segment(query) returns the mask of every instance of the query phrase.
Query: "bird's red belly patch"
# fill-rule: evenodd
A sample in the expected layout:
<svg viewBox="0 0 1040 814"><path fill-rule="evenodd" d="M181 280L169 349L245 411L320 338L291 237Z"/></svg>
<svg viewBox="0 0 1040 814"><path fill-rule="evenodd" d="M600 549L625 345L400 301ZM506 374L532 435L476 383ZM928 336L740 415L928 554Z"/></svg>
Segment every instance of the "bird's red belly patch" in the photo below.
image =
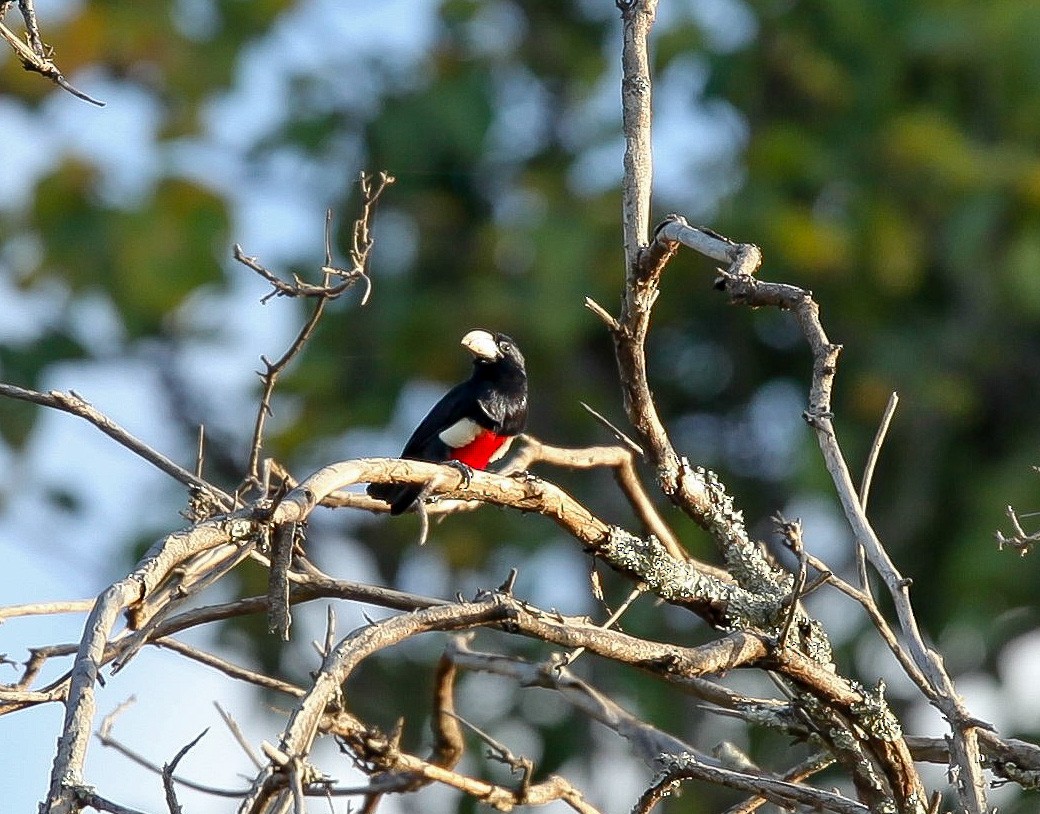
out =
<svg viewBox="0 0 1040 814"><path fill-rule="evenodd" d="M452 450L451 458L476 469L485 469L490 461L495 460L503 454L507 445L511 440L511 436L499 435L483 429L472 441L465 445Z"/></svg>

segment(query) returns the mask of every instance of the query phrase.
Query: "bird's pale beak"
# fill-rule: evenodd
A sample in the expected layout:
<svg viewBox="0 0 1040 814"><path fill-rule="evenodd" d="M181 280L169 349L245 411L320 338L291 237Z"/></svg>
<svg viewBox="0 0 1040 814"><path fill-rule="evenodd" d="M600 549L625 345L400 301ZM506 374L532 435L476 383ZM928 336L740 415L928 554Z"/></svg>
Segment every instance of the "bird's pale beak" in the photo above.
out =
<svg viewBox="0 0 1040 814"><path fill-rule="evenodd" d="M483 330L473 330L466 334L461 341L462 346L479 358L489 360L500 359L502 355L492 334Z"/></svg>

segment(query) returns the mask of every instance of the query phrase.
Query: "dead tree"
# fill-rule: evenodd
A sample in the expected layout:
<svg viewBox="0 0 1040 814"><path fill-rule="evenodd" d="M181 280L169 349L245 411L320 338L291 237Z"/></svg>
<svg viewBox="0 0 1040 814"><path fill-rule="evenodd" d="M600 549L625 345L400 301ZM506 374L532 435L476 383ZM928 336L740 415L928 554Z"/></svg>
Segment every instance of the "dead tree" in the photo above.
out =
<svg viewBox="0 0 1040 814"><path fill-rule="evenodd" d="M142 646L162 646L213 665L237 679L285 693L293 705L278 744L264 744L255 779L238 796L242 814L305 810L307 796L353 795L371 810L382 795L415 793L439 783L503 811L560 800L580 812L597 811L583 791L563 776L537 777L532 762L477 729L491 756L514 769L520 778L508 787L470 776L457 769L465 748L464 723L454 711L454 686L459 670L481 671L556 691L581 713L614 729L659 776L632 808L647 813L678 785L693 780L735 788L747 796L733 811L750 812L768 802L786 809L875 814L987 813L987 777L1034 788L1040 775L1039 747L1003 737L966 708L940 658L917 629L908 583L886 552L865 513L870 477L895 400L883 423L857 489L832 422L831 399L841 347L829 340L812 294L796 286L759 279L762 252L670 215L651 232L650 76L648 42L656 0L617 0L623 22L624 270L622 306L617 316L590 299L585 305L604 325L615 346L623 405L636 440L618 431L619 445L567 450L526 437L506 469L465 478L454 468L393 458L337 461L300 480L262 455L265 417L278 374L304 346L327 302L368 279L369 215L390 177L362 178L364 198L347 270L334 267L329 246L320 284L284 280L236 248L236 258L271 282L271 296L305 297L314 301L312 315L285 356L266 364L248 471L232 495L139 442L73 393L36 393L2 384L0 393L81 416L188 487L192 526L158 540L131 572L92 601L79 643L38 649L18 682L0 689L0 714L50 702L64 705L65 717L42 812L64 814L85 809L129 811L90 787L83 761L97 721L95 690L102 668L123 669ZM780 567L749 534L741 511L720 477L674 449L651 394L644 348L660 282L672 256L688 248L720 263L714 283L719 295L737 306L779 308L798 323L813 359L804 419L813 432L856 543L860 566L858 581L843 580L814 555L798 521L775 516L776 530L799 564L793 572ZM696 647L647 640L601 625L537 608L514 594L511 580L468 601L431 598L330 578L309 562L304 524L315 507L377 511L385 506L345 487L364 482L425 484L436 497L428 513L464 512L489 503L550 518L583 550L630 581L634 588L696 615L718 633L711 642ZM780 773L769 773L729 755L712 756L635 717L566 667L577 652L643 671L649 680L678 684L705 704L812 744L814 755ZM438 664L432 711L434 746L427 756L403 750L397 732L382 732L353 712L349 678L365 659L396 643L432 632L463 632L487 628L556 645L572 655L537 664L504 652L476 652L463 634L451 638ZM239 615L267 612L273 634L290 636L292 606L324 598L373 603L402 612L338 637L331 615L319 668L308 686L290 685L180 643L178 632ZM929 739L908 735L886 701L882 682L871 688L838 671L824 626L806 612L802 600L812 590L837 590L863 609L909 679L949 724L946 738ZM525 474L538 463L576 469L610 467L642 527L631 530L607 523L550 480ZM720 565L697 561L655 509L633 465L641 454L656 474L655 488L714 539ZM187 608L187 602L249 558L271 569L268 594L216 606ZM317 771L308 759L317 738L334 737L370 781L352 789ZM782 691L772 698L749 697L724 688L712 678L737 670L769 671ZM73 655L73 666L59 681L37 687L35 679L44 660ZM949 765L949 788L928 789L917 770L922 761ZM812 785L816 773L834 766L850 781L843 792ZM177 810L174 767L189 746L159 772L172 812ZM889 619L872 593L870 573L883 585L895 616ZM0 618L69 607L52 604L0 610Z"/></svg>

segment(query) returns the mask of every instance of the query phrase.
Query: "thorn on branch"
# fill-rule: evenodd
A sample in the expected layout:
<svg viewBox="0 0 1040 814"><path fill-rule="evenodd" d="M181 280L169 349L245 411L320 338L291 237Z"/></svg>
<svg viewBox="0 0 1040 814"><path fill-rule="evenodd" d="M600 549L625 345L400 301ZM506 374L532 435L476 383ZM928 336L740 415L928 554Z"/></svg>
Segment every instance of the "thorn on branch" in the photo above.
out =
<svg viewBox="0 0 1040 814"><path fill-rule="evenodd" d="M32 0L20 0L19 5L26 27L26 41L24 41L0 20L0 36L10 45L25 70L38 73L74 96L98 107L104 107L105 103L92 97L76 88L68 81L52 59L53 51L42 43Z"/></svg>
<svg viewBox="0 0 1040 814"><path fill-rule="evenodd" d="M621 330L621 326L615 317L590 297L586 297L584 303L586 308L596 315L606 326L612 333L616 334Z"/></svg>
<svg viewBox="0 0 1040 814"><path fill-rule="evenodd" d="M173 773L181 760L209 731L208 727L194 739L179 750L172 760L164 765L162 771L162 778L167 804L170 814L183 814L183 810L178 801L174 784Z"/></svg>
<svg viewBox="0 0 1040 814"><path fill-rule="evenodd" d="M497 592L507 596L511 596L513 591L518 574L518 568L511 568L506 580L498 587Z"/></svg>
<svg viewBox="0 0 1040 814"><path fill-rule="evenodd" d="M803 419L809 427L818 430L825 426L825 422L833 419L834 415L830 410L826 411L816 412L809 410L805 410L802 414Z"/></svg>

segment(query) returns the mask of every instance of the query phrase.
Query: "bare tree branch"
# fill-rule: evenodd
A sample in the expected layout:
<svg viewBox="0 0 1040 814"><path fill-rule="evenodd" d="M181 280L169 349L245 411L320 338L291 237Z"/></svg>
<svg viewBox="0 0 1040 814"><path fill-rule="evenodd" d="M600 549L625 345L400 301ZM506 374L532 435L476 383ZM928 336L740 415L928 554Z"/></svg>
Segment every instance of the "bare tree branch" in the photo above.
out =
<svg viewBox="0 0 1040 814"><path fill-rule="evenodd" d="M245 681L260 687L298 697L304 694L304 689L290 683L253 670L249 670L219 657L170 637L155 638L151 643L161 648L175 652L201 664L211 667L235 679ZM227 724L228 719L221 710L222 716Z"/></svg>
<svg viewBox="0 0 1040 814"><path fill-rule="evenodd" d="M314 310L288 349L276 362L260 357L266 368L261 375L263 390L256 419L247 474L247 479L256 485L258 478L258 470L266 420L271 410L270 404L274 388L281 373L300 352L310 338L321 319L328 303L338 298L360 280L365 281L366 289L361 305L366 304L371 290L371 281L368 275L368 255L373 244L369 223L374 211L374 206L385 190L395 179L386 172L381 172L376 181L362 171L359 178L359 184L362 195L362 213L355 222L351 252L353 268L346 270L334 268L332 254L332 212L327 210L325 226L325 262L322 268L322 282L318 285L307 284L296 277L293 284L286 283L263 267L255 258L246 257L238 244L234 248L234 258L258 273L274 286L272 295L316 298Z"/></svg>
<svg viewBox="0 0 1040 814"><path fill-rule="evenodd" d="M83 600L73 600L31 603L19 605L0 606L0 622L8 619L29 616L88 612L93 606L96 599L85 599Z"/></svg>
<svg viewBox="0 0 1040 814"><path fill-rule="evenodd" d="M710 782L763 796L780 806L805 805L816 811L829 811L841 814L867 814L872 810L862 804L836 793L809 788L803 785L776 779L758 774L750 774L705 764L690 755L672 759L670 768L657 782L646 791L633 809L633 814L648 814L663 797L671 793L681 781L694 779Z"/></svg>
<svg viewBox="0 0 1040 814"><path fill-rule="evenodd" d="M103 719L101 725L95 735L102 746L113 749L134 763L148 770L158 776L163 777L164 767L149 760L128 747L112 736L115 719L136 700L132 697L119 705ZM182 777L173 775L171 770L171 779L187 788L214 796L232 798L242 798L244 791L222 789L195 782ZM75 792L82 794L83 788L79 787Z"/></svg>
<svg viewBox="0 0 1040 814"><path fill-rule="evenodd" d="M466 635L452 637L446 653L452 662L469 670L487 672L510 678L520 687L541 687L556 690L572 705L617 733L631 744L644 763L658 770L663 768L660 758L662 754L697 753L692 746L640 720L625 710L608 696L575 676L566 668L558 665L532 664L521 659L493 653L476 652L470 649ZM702 760L713 762L711 756L701 755Z"/></svg>
<svg viewBox="0 0 1040 814"><path fill-rule="evenodd" d="M513 791L468 778L401 752L392 740L363 724L340 703L338 712L330 717L324 713L332 699L341 697L343 685L360 662L373 653L420 632L466 629L473 626L498 623L521 624L526 614L518 603L502 595L489 595L484 601L447 607L436 607L387 619L356 631L341 641L325 659L307 696L297 705L281 738L278 752L290 759L304 760L319 730L324 729L337 735L354 754L359 764L371 772L408 774L453 786L495 807L511 807L517 804L537 805L556 799L561 799L577 811L589 814L595 811L573 787L561 778L555 777L529 787L521 798ZM274 760L254 781L252 790L239 809L242 814L278 811L285 800L283 783L278 779L285 766Z"/></svg>
<svg viewBox="0 0 1040 814"><path fill-rule="evenodd" d="M231 733L243 751L253 764L257 770L262 769L262 763L259 757L248 742L239 726L232 716L214 701L214 706ZM302 689L299 694L303 694Z"/></svg>
<svg viewBox="0 0 1040 814"><path fill-rule="evenodd" d="M880 422L864 468L864 472L859 493L860 503L866 512L874 469L898 403L898 394L893 392L890 396Z"/></svg>
<svg viewBox="0 0 1040 814"><path fill-rule="evenodd" d="M624 287L617 317L590 299L585 304L606 326L614 343L624 408L636 440L590 409L618 444L569 450L523 436L503 471L463 475L455 468L421 461L367 458L329 464L299 482L287 468L263 456L267 423L279 375L304 351L331 301L363 282L362 305L373 291L369 271L374 207L393 177L360 175L361 210L352 227L347 269L333 266L331 212L325 222L325 256L318 283L280 276L235 246L234 257L272 286L267 296L310 299L309 314L290 346L275 362L262 357L261 388L245 480L232 496L202 479L203 438L193 473L142 443L73 393L41 393L0 383L0 394L78 415L190 489L189 528L160 539L128 574L88 601L0 607L0 620L45 613L88 612L79 643L33 648L17 683L0 686L0 714L52 702L64 703L65 713L43 813L76 814L85 807L122 814L138 814L92 792L83 774L102 668L121 669L145 645L161 647L239 680L286 694L294 706L279 739L255 752L229 716L220 713L257 771L248 790L216 789L174 777L175 766L198 739L161 767L111 738L113 713L101 723L98 739L161 777L170 814L180 814L176 783L239 800L242 814L304 813L307 796L360 796L363 812L374 812L387 793L415 793L435 783L502 810L561 801L582 814L598 811L566 777L538 777L532 759L511 750L508 738L464 721L456 711L457 669L478 670L554 691L584 717L601 722L627 741L636 755L661 773L634 808L646 813L683 781L698 780L740 790L749 796L729 814L749 814L767 803L844 814L936 814L941 798L926 791L914 761L949 763L959 812L988 814L984 771L1027 788L1040 788L1040 747L998 735L988 724L970 715L942 661L919 630L906 581L865 516L873 475L897 398L890 399L856 490L833 426L831 404L840 347L829 340L810 292L796 286L759 280L762 251L671 215L649 234L652 187L650 36L658 0L617 0L623 32L621 101L625 147L622 197ZM676 451L652 393L645 347L668 261L685 246L721 264L714 285L735 304L790 310L805 336L813 361L805 420L814 432L856 542L861 584L853 586L813 555L798 522L774 518L798 568L785 571L753 537L721 478ZM481 591L473 601L427 597L329 578L309 561L301 529L317 506L385 511L387 507L354 489L364 483L416 484L425 488L418 510L425 533L431 519L491 504L548 518L585 551L643 590L708 622L711 639L686 646L613 629L624 605L604 624L539 609L513 595L516 570L498 591ZM714 705L709 711L775 730L824 750L779 774L770 774L732 746L713 757L641 719L565 666L583 651L642 673ZM351 679L363 661L392 646L432 633L473 631L478 627L493 641L525 637L551 646L552 655L539 664L504 653L476 652L457 634L437 664L431 708L432 747L425 758L401 748L403 721L387 734L354 713ZM267 612L272 631L289 639L292 604L335 597L401 611L338 638L331 605L324 640L314 643L322 662L306 687L295 685L173 639L174 634L222 619ZM885 699L883 681L870 688L839 671L824 627L807 613L802 597L829 585L859 603L905 673L950 723L948 739L908 737ZM637 533L607 522L553 482L527 473L537 463L582 471L609 466L639 525ZM664 497L711 534L724 568L693 559L639 479L638 459L644 459ZM3 24L14 0L0 0L0 33L24 63L77 95L50 59L31 0L20 0L25 40ZM182 611L203 589L222 581L248 559L269 571L268 595ZM363 786L342 786L311 764L312 747L320 736L333 736L368 780ZM461 772L465 725L520 778L499 784ZM738 669L764 671L779 697L749 697L711 680ZM1009 506L1012 533L997 540L1025 553L1039 538ZM808 780L833 761L843 771L848 795L812 787ZM889 622L872 593L868 563L884 582L898 621ZM73 655L71 670L46 686L36 686L45 663Z"/></svg>
<svg viewBox="0 0 1040 814"><path fill-rule="evenodd" d="M85 419L110 437L182 484L198 490L226 509L231 507L232 497L172 461L136 438L73 392L52 391L46 394L0 382L0 396L33 403L72 414Z"/></svg>
<svg viewBox="0 0 1040 814"><path fill-rule="evenodd" d="M864 546L869 561L881 576L892 598L901 629L914 662L927 679L934 693L933 702L950 723L956 733L954 755L959 770L956 780L961 803L968 812L987 812L985 785L982 773L976 720L968 713L949 676L936 654L925 644L914 614L909 595L909 582L901 575L876 535L864 511L839 445L831 419L830 400L839 346L831 344L819 320L819 308L808 293L793 286L761 282L740 271L721 275L722 284L732 301L750 306L773 306L792 311L808 342L814 357L812 386L806 420L815 431L822 453L847 519L857 540Z"/></svg>

